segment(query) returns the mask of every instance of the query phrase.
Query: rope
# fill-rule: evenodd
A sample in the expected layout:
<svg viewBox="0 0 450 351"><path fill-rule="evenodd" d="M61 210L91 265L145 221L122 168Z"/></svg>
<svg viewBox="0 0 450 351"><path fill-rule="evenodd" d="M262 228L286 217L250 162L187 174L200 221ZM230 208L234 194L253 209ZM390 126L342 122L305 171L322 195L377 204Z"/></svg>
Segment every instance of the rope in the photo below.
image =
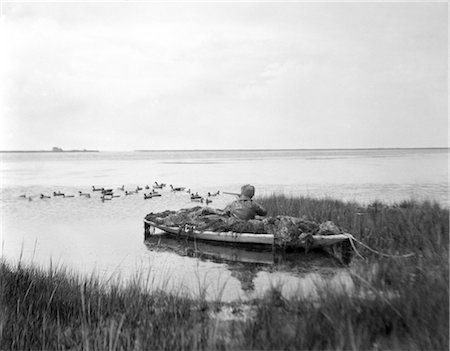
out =
<svg viewBox="0 0 450 351"><path fill-rule="evenodd" d="M356 248L355 244L354 243L354 239L353 241L354 237L350 234L348 234L347 237L348 237L352 247L355 252L358 256L364 260L365 260L365 257L364 257L360 254Z"/></svg>
<svg viewBox="0 0 450 351"><path fill-rule="evenodd" d="M357 251L355 246L353 242L354 241L361 245L370 251L377 254L385 257L396 258L406 258L415 255L414 253L411 253L403 255L396 255L386 254L373 249L368 246L362 242L356 239L352 234L347 233L343 234L346 235L350 240L350 242L357 255L364 259L364 257Z"/></svg>

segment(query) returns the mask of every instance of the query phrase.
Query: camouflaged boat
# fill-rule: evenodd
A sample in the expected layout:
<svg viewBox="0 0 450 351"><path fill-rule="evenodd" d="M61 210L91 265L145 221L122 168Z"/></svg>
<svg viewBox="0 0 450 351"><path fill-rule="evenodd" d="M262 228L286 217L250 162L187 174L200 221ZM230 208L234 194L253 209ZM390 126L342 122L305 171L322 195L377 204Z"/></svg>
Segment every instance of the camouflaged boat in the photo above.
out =
<svg viewBox="0 0 450 351"><path fill-rule="evenodd" d="M267 233L256 234L252 233L241 233L229 231L202 231L197 229L193 226L187 224L183 226L169 226L144 219L145 238L151 235L156 234L156 230L179 237L191 239L226 243L274 246L276 245L275 235ZM306 235L300 236L296 242L285 246L289 248L317 248L331 246L343 242L349 241L349 235L345 233L341 234L327 235Z"/></svg>

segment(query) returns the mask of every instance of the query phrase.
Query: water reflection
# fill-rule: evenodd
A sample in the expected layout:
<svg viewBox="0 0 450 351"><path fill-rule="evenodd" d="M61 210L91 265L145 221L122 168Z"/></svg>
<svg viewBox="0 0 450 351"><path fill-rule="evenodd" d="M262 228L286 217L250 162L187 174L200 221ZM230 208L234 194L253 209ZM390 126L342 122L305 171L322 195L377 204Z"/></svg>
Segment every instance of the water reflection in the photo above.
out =
<svg viewBox="0 0 450 351"><path fill-rule="evenodd" d="M230 276L238 280L245 297L259 297L272 286L278 286L286 297L301 294L306 297L316 294L318 285L329 284L334 278L336 284L340 286L343 281L338 277L344 275L345 267L331 254L322 250L314 250L307 253L303 251L290 253L263 247L245 246L233 244L221 244L198 241L188 241L184 239L177 239L167 234L156 234L148 237L144 242L149 251L156 252L168 252L175 253L180 256L189 257L203 261L221 264L230 272ZM227 300L227 296L222 296Z"/></svg>

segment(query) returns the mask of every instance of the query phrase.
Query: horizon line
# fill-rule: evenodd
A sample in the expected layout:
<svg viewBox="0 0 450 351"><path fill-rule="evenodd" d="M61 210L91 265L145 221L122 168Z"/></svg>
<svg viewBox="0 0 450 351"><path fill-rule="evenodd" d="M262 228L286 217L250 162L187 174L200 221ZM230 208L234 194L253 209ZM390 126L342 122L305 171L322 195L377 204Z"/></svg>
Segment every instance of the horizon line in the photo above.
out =
<svg viewBox="0 0 450 351"><path fill-rule="evenodd" d="M145 149L123 150L99 150L101 149L73 150L54 151L50 150L0 150L0 153L53 153L57 154L62 153L72 153L111 152L191 152L214 151L317 151L324 150L322 151L339 150L397 150L439 149L449 149L449 146L435 146L431 147L370 147L366 148L362 147L348 148L275 148L247 148L225 149Z"/></svg>
<svg viewBox="0 0 450 351"><path fill-rule="evenodd" d="M444 146L442 147L437 146L433 147L374 147L366 148L362 147L348 148L275 148L277 149L270 148L264 149L266 148L258 149L260 148L250 149L251 148L245 149L141 149L131 150L131 152L150 152L173 151L305 151L328 150L384 150L407 149L449 149L449 146ZM119 149L115 151L120 151Z"/></svg>

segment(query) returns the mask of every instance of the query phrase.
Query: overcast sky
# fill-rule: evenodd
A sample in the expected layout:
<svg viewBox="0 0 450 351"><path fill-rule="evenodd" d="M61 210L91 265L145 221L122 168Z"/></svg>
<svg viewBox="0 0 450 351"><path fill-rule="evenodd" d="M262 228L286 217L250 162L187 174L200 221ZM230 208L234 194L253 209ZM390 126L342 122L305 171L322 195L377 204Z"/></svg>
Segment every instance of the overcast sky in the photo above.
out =
<svg viewBox="0 0 450 351"><path fill-rule="evenodd" d="M448 8L445 2L423 3L355 3L349 2L317 3L231 2L209 3L202 2L142 3L131 2L77 3L11 3L3 3L0 25L0 150L49 149L55 145L66 149L83 148L107 150L164 149L329 148L412 147L448 147Z"/></svg>

